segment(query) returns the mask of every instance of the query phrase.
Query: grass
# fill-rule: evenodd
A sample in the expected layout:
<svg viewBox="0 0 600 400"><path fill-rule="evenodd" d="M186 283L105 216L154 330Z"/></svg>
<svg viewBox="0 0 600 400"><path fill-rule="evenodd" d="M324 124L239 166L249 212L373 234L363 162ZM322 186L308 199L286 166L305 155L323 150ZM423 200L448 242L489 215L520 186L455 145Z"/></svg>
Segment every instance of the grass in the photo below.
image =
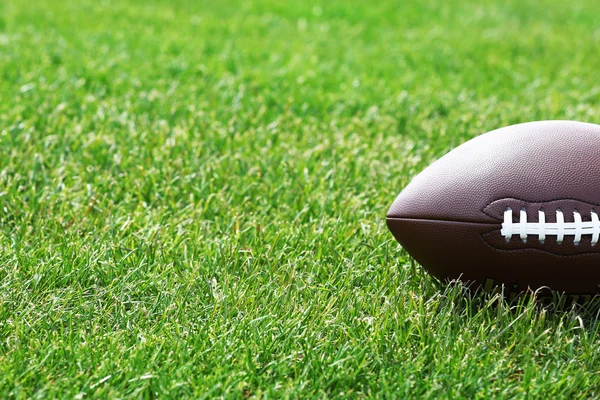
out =
<svg viewBox="0 0 600 400"><path fill-rule="evenodd" d="M578 307L559 314L527 300L512 305L495 298L471 297L460 287L439 287L396 244L383 223L387 207L405 184L431 161L468 139L489 130L514 123L542 119L572 119L600 123L598 4L591 0L565 5L564 1L384 1L373 4L352 0L285 2L270 0L236 1L11 1L0 5L0 397L64 398L249 397L600 398L600 325L594 312Z"/></svg>

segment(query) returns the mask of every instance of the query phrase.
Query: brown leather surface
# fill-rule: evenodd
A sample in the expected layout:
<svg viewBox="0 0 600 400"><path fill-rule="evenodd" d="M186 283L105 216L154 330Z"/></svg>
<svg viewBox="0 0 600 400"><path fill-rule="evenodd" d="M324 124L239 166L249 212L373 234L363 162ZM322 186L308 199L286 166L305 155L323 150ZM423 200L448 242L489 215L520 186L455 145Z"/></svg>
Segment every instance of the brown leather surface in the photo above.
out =
<svg viewBox="0 0 600 400"><path fill-rule="evenodd" d="M542 244L537 236L530 236L524 241L516 235L509 242L500 234L500 230L495 228L489 232L482 234L482 237L488 245L495 249L503 251L510 251L528 249L534 249L543 252L545 252L559 256L572 256L580 254L595 254L598 258L598 267L600 270L600 244L591 245L591 235L583 235L579 244L574 244L574 236L565 236L563 243L557 243L557 238L549 235Z"/></svg>
<svg viewBox="0 0 600 400"><path fill-rule="evenodd" d="M523 288L549 286L556 290L583 294L600 292L600 243L592 247L591 236L585 235L577 246L570 235L560 244L550 235L542 244L535 235L529 236L524 243L517 235L508 242L499 234L505 211L509 206L513 211L513 222L519 222L519 211L524 208L529 222L537 222L539 210L544 210L547 223L556 222L556 211L560 209L564 214L565 222L574 222L573 213L576 209L585 221L590 221L592 209L600 215L600 126L570 121L545 121L516 125L487 133L460 146L424 170L402 191L388 211L388 226L398 241L417 261L438 278L470 280L483 285L488 278L497 284L516 285Z"/></svg>
<svg viewBox="0 0 600 400"><path fill-rule="evenodd" d="M543 209L547 223L555 223L558 209L563 212L565 222L574 222L574 212L577 211L581 216L583 221L590 221L592 210L600 216L600 204L586 202L570 199L565 199L542 202L536 201L528 201L520 199L508 198L495 200L482 209L484 213L498 221L502 222L504 219L504 211L509 207L513 212L513 222L519 222L519 210L525 209L528 217L528 221L535 222L539 220L539 211Z"/></svg>
<svg viewBox="0 0 600 400"><path fill-rule="evenodd" d="M593 294L599 291L600 254L586 252L569 256L559 256L539 249L517 247L510 249L496 249L486 242L484 236L496 228L496 224L436 221L417 219L400 219L388 218L387 223L395 237L416 261L422 265L428 272L442 280L460 279L475 286L484 286L488 279L493 280L495 285L503 284L510 288L518 284L519 290L534 289L547 286L558 291L581 294Z"/></svg>
<svg viewBox="0 0 600 400"><path fill-rule="evenodd" d="M387 217L433 219L472 222L487 222L496 220L483 212L483 208L496 200L508 198L521 199L532 202L541 202L564 199L574 199L592 204L600 204L600 125L568 121L543 121L515 125L493 131L466 142L435 162L418 175L399 195L388 211Z"/></svg>

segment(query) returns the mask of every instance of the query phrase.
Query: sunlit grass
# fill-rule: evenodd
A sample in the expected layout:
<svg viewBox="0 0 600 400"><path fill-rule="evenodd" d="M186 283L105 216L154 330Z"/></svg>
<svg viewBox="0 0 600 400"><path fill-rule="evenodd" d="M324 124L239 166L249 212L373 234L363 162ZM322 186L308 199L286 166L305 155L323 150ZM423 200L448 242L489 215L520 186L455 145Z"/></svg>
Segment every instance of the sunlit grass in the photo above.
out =
<svg viewBox="0 0 600 400"><path fill-rule="evenodd" d="M564 6L564 2L365 2L342 0L318 2L98 1L13 1L0 5L0 397L252 397L585 398L600 397L600 346L596 314L580 308L557 314L526 300L510 305L495 298L469 297L461 287L441 288L401 251L385 227L384 214L397 193L418 171L455 146L483 132L509 124L540 119L573 119L598 123L600 46L597 4L591 1Z"/></svg>

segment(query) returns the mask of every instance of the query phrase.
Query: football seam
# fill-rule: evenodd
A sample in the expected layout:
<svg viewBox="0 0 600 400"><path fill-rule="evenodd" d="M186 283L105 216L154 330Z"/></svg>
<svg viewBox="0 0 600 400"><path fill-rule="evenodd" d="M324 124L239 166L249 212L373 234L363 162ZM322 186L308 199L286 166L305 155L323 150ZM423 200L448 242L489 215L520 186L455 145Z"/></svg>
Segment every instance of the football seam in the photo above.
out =
<svg viewBox="0 0 600 400"><path fill-rule="evenodd" d="M499 225L495 222L481 222L461 220L442 219L436 218L419 218L397 217L386 217L386 220L393 220L416 221L420 221L439 222L462 223L478 225L487 225L494 226ZM502 229L499 226L498 230Z"/></svg>
<svg viewBox="0 0 600 400"><path fill-rule="evenodd" d="M532 251L544 253L554 256L564 258L570 258L588 255L593 255L600 254L600 250L598 251L591 251L568 255L558 254L554 252L546 250L531 247L516 249L504 249L496 247L492 245L485 239L484 235L488 235L496 231L492 230L480 235L481 238L485 244L487 246L494 250L503 252L520 253L528 251Z"/></svg>
<svg viewBox="0 0 600 400"><path fill-rule="evenodd" d="M504 249L493 246L486 240L484 236L501 229L498 227L478 235L486 246L497 251L516 253L522 253L531 251L548 254L552 256L563 258L572 258L590 255L600 254L600 251L582 252L582 253L567 255L559 254L546 250L529 247L528 248L514 249ZM417 218L386 217L386 220L411 221L447 222L450 223L464 224L483 225L496 226L497 224L493 223L473 222L452 220Z"/></svg>
<svg viewBox="0 0 600 400"><path fill-rule="evenodd" d="M557 201L574 201L586 204L588 205L600 207L600 203L596 203L574 198L559 198L550 200L540 201L533 201L511 196L512 197L502 197L494 200L489 203L479 210L484 214L498 221L503 221L500 217L494 215L486 211L492 204L502 200L515 200L520 201L531 204L537 203L541 204L554 202Z"/></svg>

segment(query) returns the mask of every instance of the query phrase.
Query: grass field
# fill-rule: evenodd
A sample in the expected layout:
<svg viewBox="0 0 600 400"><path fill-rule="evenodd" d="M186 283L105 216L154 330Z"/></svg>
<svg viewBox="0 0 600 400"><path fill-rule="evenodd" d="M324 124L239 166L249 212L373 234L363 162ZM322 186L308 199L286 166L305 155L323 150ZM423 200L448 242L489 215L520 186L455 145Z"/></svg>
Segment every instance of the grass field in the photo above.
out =
<svg viewBox="0 0 600 400"><path fill-rule="evenodd" d="M600 398L600 323L593 312L579 307L560 314L523 300L518 306L483 297L469 298L460 287L441 288L398 246L385 227L385 213L398 192L420 170L453 147L485 131L518 122L545 119L571 119L600 123L600 22L597 1L532 1L378 1L341 0L290 2L270 0L236 1L178 1L12 0L0 4L0 397L26 398L287 397L542 398Z"/></svg>

